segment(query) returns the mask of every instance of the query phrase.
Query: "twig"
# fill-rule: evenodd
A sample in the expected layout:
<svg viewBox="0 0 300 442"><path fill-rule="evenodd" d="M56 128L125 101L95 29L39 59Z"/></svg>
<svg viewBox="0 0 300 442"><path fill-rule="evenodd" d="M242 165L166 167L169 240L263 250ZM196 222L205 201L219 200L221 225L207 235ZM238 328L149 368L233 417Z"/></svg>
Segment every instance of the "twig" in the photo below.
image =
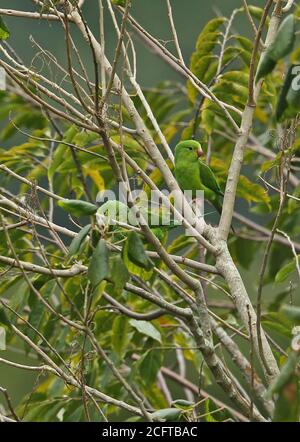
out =
<svg viewBox="0 0 300 442"><path fill-rule="evenodd" d="M99 8L99 17L100 37L100 42L102 50L102 58L100 67L101 71L101 77L102 95L103 97L106 93L106 77L104 61L105 47L105 41L104 20L104 15L103 0L98 0Z"/></svg>
<svg viewBox="0 0 300 442"><path fill-rule="evenodd" d="M252 71L252 75L249 81L249 102L246 106L243 113L240 131L234 150L226 184L223 206L218 232L221 240L226 240L230 231L238 181L243 160L244 150L247 143L252 126L254 110L252 99L258 96L261 89L262 81L258 82L254 92L252 90L254 79L254 60L256 56L258 48L258 42L253 49L252 56L252 63L251 67ZM279 24L280 19L274 11L271 21L266 39L266 46L269 46L275 37L277 28ZM261 32L265 22L269 8L270 8L273 0L268 0L261 21Z"/></svg>
<svg viewBox="0 0 300 442"><path fill-rule="evenodd" d="M251 14L249 10L248 4L246 0L243 0L243 2L246 14L249 20L254 31L255 36L257 37L258 33L258 30L253 19ZM263 50L264 46L263 42L260 37L260 45Z"/></svg>
<svg viewBox="0 0 300 442"><path fill-rule="evenodd" d="M285 13L289 11L291 9L294 4L294 1L296 0L287 0L287 4L282 8L282 12Z"/></svg>
<svg viewBox="0 0 300 442"><path fill-rule="evenodd" d="M17 422L20 421L20 420L14 410L14 408L12 404L11 399L8 393L7 389L0 386L0 392L2 392L5 398L9 409L13 417ZM1 362L1 358L0 360Z"/></svg>
<svg viewBox="0 0 300 442"><path fill-rule="evenodd" d="M287 149L289 140L288 139L289 132L286 129L282 143L281 148L282 152L280 168L280 199L279 206L272 228L264 253L260 271L259 276L258 288L257 295L257 322L256 324L259 349L261 358L267 372L270 376L272 374L267 361L265 357L261 336L261 304L263 285L263 281L265 272L267 265L270 252L275 234L277 228L280 221L283 210L286 197L288 178L288 174L286 179L283 174L283 170L285 165L286 159L285 149ZM288 164L290 164L290 160L288 160Z"/></svg>
<svg viewBox="0 0 300 442"><path fill-rule="evenodd" d="M182 349L178 348L176 350L176 355L178 363L179 373L179 374L182 378L186 378L186 363ZM194 402L194 395L188 388L184 388L184 390L187 400Z"/></svg>
<svg viewBox="0 0 300 442"><path fill-rule="evenodd" d="M270 237L271 231L265 227L262 226L255 222L240 214L236 212L235 211L233 216L234 218L253 230L258 232L264 235L268 238ZM274 242L276 242L285 246L289 246L289 242L284 238L281 236L275 233L274 238ZM293 242L295 249L295 250L300 252L300 243L296 242Z"/></svg>
<svg viewBox="0 0 300 442"><path fill-rule="evenodd" d="M251 318L250 309L248 308L249 321L250 339L250 358L249 356L250 362L250 370L251 376L250 380L251 390L251 406L250 421L252 421L253 417L253 410L254 404L252 396L253 392L255 391L254 386L254 367L253 363L254 357L254 349L252 331L252 322Z"/></svg>
<svg viewBox="0 0 300 442"><path fill-rule="evenodd" d="M126 49L123 44L123 55L126 62L129 78L130 81L141 101L146 111L147 116L153 126L159 137L163 147L172 163L174 163L174 156L172 151L169 146L163 133L160 128L158 123L148 102L147 101L143 91L140 86L136 80L135 72L136 68L131 69L131 67L128 58ZM107 1L108 8L112 18L113 22L118 38L120 38L120 32L116 18L113 9L111 5L110 0ZM132 52L135 53L135 51Z"/></svg>
<svg viewBox="0 0 300 442"><path fill-rule="evenodd" d="M300 281L300 268L299 257L296 251L295 246L290 237L287 233L277 228L276 230L286 238L290 245L295 259L296 267L299 278Z"/></svg>
<svg viewBox="0 0 300 442"><path fill-rule="evenodd" d="M279 193L280 193L280 189L279 189L271 184L267 181L261 176L259 174L259 179L261 179L264 183L265 184L270 188L274 190ZM295 196L288 193L287 192L286 197L287 197L294 200L299 202L300 200L300 198L296 197Z"/></svg>
<svg viewBox="0 0 300 442"><path fill-rule="evenodd" d="M173 400L172 395L166 382L163 374L161 370L160 370L157 375L157 382L159 387L166 399L168 406L171 406L171 404Z"/></svg>
<svg viewBox="0 0 300 442"><path fill-rule="evenodd" d="M122 47L126 29L126 26L131 5L131 2L128 0L126 0L126 5L124 11L120 32L118 36L118 40L111 71L109 80L107 86L100 103L100 112L102 112L102 109L107 100L114 82L114 78L115 78L118 60L121 54ZM103 67L104 66L103 55L102 56ZM102 54L104 54L104 50L102 47Z"/></svg>
<svg viewBox="0 0 300 442"><path fill-rule="evenodd" d="M16 327L12 324L11 326L14 332L34 350L51 368L52 373L61 378L68 384L80 389L81 389L81 385L74 377L67 374L56 364L52 360L47 354L28 337L24 334ZM107 395L96 389L88 386L84 386L88 394L94 396L94 398L109 404L119 407L132 413L141 416L142 412L138 408L128 404L123 401L119 400Z"/></svg>
<svg viewBox="0 0 300 442"><path fill-rule="evenodd" d="M0 15L8 16L12 17L21 18L25 18L41 20L57 21L59 18L57 15L53 14L42 14L38 12L29 12L17 10L0 8Z"/></svg>
<svg viewBox="0 0 300 442"><path fill-rule="evenodd" d="M182 386L188 389L197 396L198 393L198 387L194 384L185 378L184 378L172 370L166 367L162 367L161 370L163 374L177 383ZM205 390L201 389L201 395L203 398L210 399L217 405L225 407L234 417L243 422L247 422L248 420L243 414L237 411L206 392ZM134 359L138 359L140 356L134 354L133 357Z"/></svg>
<svg viewBox="0 0 300 442"><path fill-rule="evenodd" d="M176 29L174 22L171 4L170 1L171 0L166 0L167 4L168 12L168 16L172 32L174 40L174 42L178 57L179 60L182 65L185 65L184 60L182 54L181 48L180 47Z"/></svg>

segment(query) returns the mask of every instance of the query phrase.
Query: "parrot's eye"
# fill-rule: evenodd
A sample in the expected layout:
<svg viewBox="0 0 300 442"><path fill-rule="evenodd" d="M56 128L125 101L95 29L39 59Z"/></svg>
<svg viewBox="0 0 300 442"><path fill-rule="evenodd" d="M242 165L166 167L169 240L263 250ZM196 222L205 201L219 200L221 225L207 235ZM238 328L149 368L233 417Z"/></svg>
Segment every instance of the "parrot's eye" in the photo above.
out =
<svg viewBox="0 0 300 442"><path fill-rule="evenodd" d="M191 147L189 147L189 150L193 150L193 148Z"/></svg>

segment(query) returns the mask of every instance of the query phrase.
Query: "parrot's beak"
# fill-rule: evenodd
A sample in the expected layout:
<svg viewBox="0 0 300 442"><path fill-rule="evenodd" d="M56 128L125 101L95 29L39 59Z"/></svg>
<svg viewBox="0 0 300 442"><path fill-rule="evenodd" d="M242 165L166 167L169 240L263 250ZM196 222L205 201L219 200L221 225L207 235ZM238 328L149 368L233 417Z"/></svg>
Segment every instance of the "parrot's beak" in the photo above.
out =
<svg viewBox="0 0 300 442"><path fill-rule="evenodd" d="M200 148L197 150L197 154L199 158L203 156L204 154L203 150Z"/></svg>

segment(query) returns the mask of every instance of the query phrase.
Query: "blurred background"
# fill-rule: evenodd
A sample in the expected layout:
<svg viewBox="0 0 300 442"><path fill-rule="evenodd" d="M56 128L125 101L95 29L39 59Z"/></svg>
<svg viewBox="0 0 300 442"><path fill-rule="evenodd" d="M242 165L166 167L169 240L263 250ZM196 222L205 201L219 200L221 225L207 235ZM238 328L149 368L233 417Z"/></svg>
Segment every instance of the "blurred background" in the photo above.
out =
<svg viewBox="0 0 300 442"><path fill-rule="evenodd" d="M187 63L194 48L196 39L206 22L213 17L222 15L229 16L235 8L240 8L243 4L243 0L213 0L209 1L203 0L172 0L174 18L184 58ZM28 61L33 59L37 51L28 37L32 36L34 40L45 48L53 52L58 59L65 59L65 53L64 37L60 24L49 22L6 17L5 20L11 31L10 43L18 50L19 55ZM172 49L171 34L167 14L166 0L132 0L132 15L148 30L159 39L166 43L168 48ZM155 56L151 54L135 39L137 43L137 64L140 82L144 86L150 86L165 80L175 80L179 78L176 74ZM84 8L85 16L95 35L99 35L98 22L98 0L86 0ZM111 57L114 52L116 40L112 23L107 13L106 18L106 47L107 55ZM8 8L34 11L35 9L31 0L1 0L1 8ZM251 30L248 21L238 14L235 20L235 28L246 36L251 35ZM259 0L251 0L248 4L263 5L265 1ZM82 39L78 39L79 48L84 48L85 44ZM83 59L89 60L88 55L82 52Z"/></svg>

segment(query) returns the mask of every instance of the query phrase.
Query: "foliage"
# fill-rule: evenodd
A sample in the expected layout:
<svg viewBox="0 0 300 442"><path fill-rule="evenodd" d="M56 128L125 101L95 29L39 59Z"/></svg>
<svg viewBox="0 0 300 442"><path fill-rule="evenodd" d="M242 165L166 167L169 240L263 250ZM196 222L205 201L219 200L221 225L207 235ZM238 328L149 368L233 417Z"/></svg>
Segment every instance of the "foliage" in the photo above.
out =
<svg viewBox="0 0 300 442"><path fill-rule="evenodd" d="M108 211L116 201L99 204L99 192L115 189L120 181L113 167L125 168L130 186L150 196L151 185L159 189L167 188L165 170L174 170L170 157L159 167L158 158L167 156L162 139L173 148L179 139L200 138L221 188L225 189L233 151L238 135L231 123L238 126L249 97L249 71L254 41L235 32L227 17L214 18L200 31L188 68L190 74L186 84L164 81L137 94L133 83L128 87L132 108L119 103L118 90L113 84L105 105L100 85L94 94L95 78L86 83L83 72L77 75L73 101L68 95L69 107L56 100L57 113L46 106L51 97L47 94L41 109L38 99L47 83L39 76L43 71L30 74L31 81L12 71L8 90L0 94L1 146L0 152L1 192L0 262L1 268L0 305L0 326L5 329L8 344L28 354L37 348L38 363L45 364L45 353L54 365L37 376L32 390L17 404L16 413L27 421L103 421L103 415L112 420L147 419L135 396L145 398L151 419L161 421L201 420L210 422L235 419L299 421L299 347L295 348L294 325L299 322L299 239L299 94L291 89L291 69L300 63L297 36L297 11L282 22L277 38L267 50L259 65L256 80L264 79L254 114L253 129L245 144L242 172L238 178L236 212L227 246L237 273L228 281L216 267L216 256L208 249L204 261L197 239L188 235L175 219L164 227L164 210L158 207L159 226L151 225L148 205L137 195L128 205L119 203L114 221L109 218ZM213 343L218 361L225 362L231 381L236 378L250 397L254 393L248 379L252 368L265 393L268 387L268 378L261 380L261 362L242 370L235 360L249 357L251 336L241 344L235 335L248 336L247 326L239 314L231 281L241 274L249 293L256 293L261 259L272 231L274 238L261 282L264 291L262 325L275 345L274 355L281 371L268 389L269 400L275 407L275 413L269 411L266 396L253 398L257 415L251 417L232 400L219 394L220 383L208 362L205 331L197 332L202 312L198 293L190 280L201 282L211 314L223 331L234 330L233 345L238 348L238 358L233 357L217 329L213 326ZM133 204L150 224L145 227L121 220L121 210L128 214ZM205 221L214 225L220 221L212 207L205 205ZM56 80L68 91L77 68ZM257 26L263 9L249 5L250 13ZM0 19L0 40L8 38L10 33ZM149 138L159 148L156 157L149 152ZM202 95L200 85L208 87L216 99ZM198 386L191 382L201 376L202 394L197 396ZM135 127L135 110L146 127ZM283 198L282 189L286 175L290 180ZM182 363L186 371L185 378L177 372ZM163 385L162 376L172 397L171 403ZM246 15L243 7L231 16ZM118 401L106 401L96 391ZM219 102L227 104L225 114ZM191 387L186 398L186 382ZM112 1L116 5L124 6L124 2ZM59 377L57 367L66 374ZM107 120L103 124L101 111Z"/></svg>

